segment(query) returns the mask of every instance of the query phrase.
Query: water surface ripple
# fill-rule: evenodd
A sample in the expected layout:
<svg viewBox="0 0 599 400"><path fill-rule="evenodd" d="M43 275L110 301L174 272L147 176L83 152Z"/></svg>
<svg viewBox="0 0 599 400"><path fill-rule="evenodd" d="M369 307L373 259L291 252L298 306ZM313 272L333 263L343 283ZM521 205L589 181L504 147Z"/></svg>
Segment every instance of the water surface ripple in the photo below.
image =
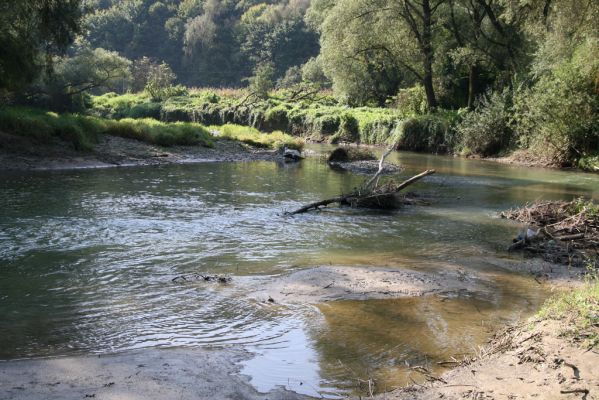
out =
<svg viewBox="0 0 599 400"><path fill-rule="evenodd" d="M497 270L489 298L454 298L443 304L428 300L405 300L355 303L343 301L317 310L311 307L285 308L246 298L241 287L198 282L183 284L171 281L177 275L195 273L222 273L236 276L274 274L321 264L394 266L404 268L425 269L449 263L472 269L493 269L479 259L505 256L503 248L515 230L514 224L493 217L497 211L529 201L585 196L599 198L599 177L595 175L525 168L450 158L399 153L394 161L404 165L403 177L433 167L439 172L414 186L432 205L389 212L334 209L287 219L280 214L305 203L348 191L363 181L359 176L332 171L316 158L292 166L265 162L226 164L220 163L133 168L43 172L1 172L0 188L0 359L7 359L85 353L103 353L153 346L242 345L261 355L245 366L249 373L274 360L293 360L273 375L256 374L254 383L263 389L281 382L282 375L312 368L304 380L311 381L311 394L351 385L351 371L380 368L387 375L406 360L447 355L450 348L466 350L467 338L452 334L478 321L510 320L533 310L545 295L525 280ZM427 344L408 341L414 333L407 324L429 332ZM474 319L462 317L458 309L474 306L485 311ZM397 314L399 307L413 310Z"/></svg>

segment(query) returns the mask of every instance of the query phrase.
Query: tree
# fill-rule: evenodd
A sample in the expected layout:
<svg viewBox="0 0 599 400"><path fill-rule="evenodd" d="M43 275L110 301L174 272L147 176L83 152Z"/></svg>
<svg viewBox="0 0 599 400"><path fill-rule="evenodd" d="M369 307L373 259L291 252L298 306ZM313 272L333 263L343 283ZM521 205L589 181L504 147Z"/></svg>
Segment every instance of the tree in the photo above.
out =
<svg viewBox="0 0 599 400"><path fill-rule="evenodd" d="M433 70L435 59L435 33L439 28L437 14L441 6L447 0L341 0L329 9L324 9L325 16L320 18L323 22L320 28L321 33L321 52L327 73L332 79L335 87L340 88L349 84L348 80L360 79L367 84L361 91L373 94L382 91L383 97L393 94L399 87L411 79L420 82L425 89L428 107L433 110L439 104L435 93ZM313 13L309 15L314 21L319 19ZM351 63L344 67L340 63ZM344 79L344 73L348 78Z"/></svg>
<svg viewBox="0 0 599 400"><path fill-rule="evenodd" d="M29 88L28 95L31 101L58 111L80 111L85 105L86 99L91 92L122 91L127 88L130 80L130 66L131 62L117 53L98 48L92 50L88 47L83 47L77 51L75 55L70 57L56 57L54 61L54 71L49 75L42 77L38 83Z"/></svg>
<svg viewBox="0 0 599 400"><path fill-rule="evenodd" d="M79 0L14 0L0 2L0 89L14 90L22 87L36 78L43 69L50 70L52 65L53 56L64 52L80 29L81 10Z"/></svg>

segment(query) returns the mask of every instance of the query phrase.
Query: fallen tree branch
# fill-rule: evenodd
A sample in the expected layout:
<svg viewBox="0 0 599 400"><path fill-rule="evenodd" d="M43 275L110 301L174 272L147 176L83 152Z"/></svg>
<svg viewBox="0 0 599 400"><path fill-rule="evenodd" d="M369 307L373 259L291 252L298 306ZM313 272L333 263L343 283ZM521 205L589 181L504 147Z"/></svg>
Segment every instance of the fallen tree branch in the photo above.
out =
<svg viewBox="0 0 599 400"><path fill-rule="evenodd" d="M427 170L406 180L397 186L392 186L391 189L385 189L379 192L374 189L365 190L363 188L349 194L315 202L301 207L291 212L286 212L285 215L288 216L304 213L311 210L317 210L321 207L327 206L330 204L337 203L343 205L350 205L354 207L364 206L364 204L375 204L376 202L384 197L392 196L424 177L435 173L435 169L431 170ZM384 161L384 157L380 160ZM367 185L371 182L369 181Z"/></svg>
<svg viewBox="0 0 599 400"><path fill-rule="evenodd" d="M378 170L372 178L364 185L364 189L367 190L371 187L371 185L377 181L381 173L383 172L384 168L384 161L389 154L393 151L394 147L395 146L392 146L383 154L379 162L379 166Z"/></svg>

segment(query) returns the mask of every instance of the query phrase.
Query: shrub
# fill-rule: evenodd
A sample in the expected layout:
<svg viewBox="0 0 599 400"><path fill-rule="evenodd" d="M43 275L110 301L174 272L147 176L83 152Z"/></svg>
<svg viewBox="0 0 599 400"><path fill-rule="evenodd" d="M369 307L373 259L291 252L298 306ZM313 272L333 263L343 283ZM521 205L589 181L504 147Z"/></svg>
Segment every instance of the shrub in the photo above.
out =
<svg viewBox="0 0 599 400"><path fill-rule="evenodd" d="M558 165L567 165L576 160L599 152L599 99L596 80L599 75L599 41L590 39L578 47L569 58L557 62L550 70L540 74L538 81L530 89L519 91L515 97L514 118L518 132L522 137L521 144L549 157Z"/></svg>
<svg viewBox="0 0 599 400"><path fill-rule="evenodd" d="M52 112L47 112L35 109L17 107L19 108L6 108L0 109L0 129L11 134L30 137L43 143L49 143L55 138L63 140L72 144L75 149L80 150L87 150L91 149L93 142L97 140L96 136L100 129L96 129L87 117L67 114L62 116Z"/></svg>
<svg viewBox="0 0 599 400"><path fill-rule="evenodd" d="M249 86L250 90L253 94L259 98L265 99L268 98L269 92L274 89L274 80L275 70L273 65L269 63L261 64L257 66L252 77L248 78Z"/></svg>
<svg viewBox="0 0 599 400"><path fill-rule="evenodd" d="M426 94L422 85L417 85L410 88L404 88L399 90L397 95L389 99L387 103L392 107L400 111L404 115L409 116L426 114L428 108L427 105Z"/></svg>
<svg viewBox="0 0 599 400"><path fill-rule="evenodd" d="M287 114L288 110L283 106L279 105L279 106L274 107L267 110L264 117L265 129L270 130L287 130L289 122Z"/></svg>
<svg viewBox="0 0 599 400"><path fill-rule="evenodd" d="M68 114L59 115L55 113L40 110L24 108L5 108L0 110L0 130L13 134L31 137L41 142L49 143L55 137L71 143L78 150L90 150L100 134L107 134L135 139L163 146L200 144L206 146L213 146L212 135L203 126L193 123L164 123L150 118L142 119L135 119L109 120L96 117Z"/></svg>
<svg viewBox="0 0 599 400"><path fill-rule="evenodd" d="M183 122L167 123L148 118L144 119L133 119L130 118L117 121L108 121L107 128L105 133L112 135L135 139L163 146L184 145L194 145L198 144L209 147L213 146L212 136L208 130L200 124Z"/></svg>
<svg viewBox="0 0 599 400"><path fill-rule="evenodd" d="M348 112L344 112L346 113L341 114L338 132L330 139L331 143L338 143L339 141L354 142L359 142L360 137L359 134L359 125L357 119L352 115Z"/></svg>
<svg viewBox="0 0 599 400"><path fill-rule="evenodd" d="M399 124L395 132L399 148L405 150L438 153L447 153L452 151L453 147L455 132L452 122L452 118L448 117L449 114L429 114L421 116L413 117L406 120Z"/></svg>
<svg viewBox="0 0 599 400"><path fill-rule="evenodd" d="M512 145L514 133L511 122L511 92L507 89L501 92L492 92L480 98L476 108L474 111L466 115L457 127L458 133L461 138L461 145L469 149L476 154L487 156L498 154L500 151L508 149Z"/></svg>

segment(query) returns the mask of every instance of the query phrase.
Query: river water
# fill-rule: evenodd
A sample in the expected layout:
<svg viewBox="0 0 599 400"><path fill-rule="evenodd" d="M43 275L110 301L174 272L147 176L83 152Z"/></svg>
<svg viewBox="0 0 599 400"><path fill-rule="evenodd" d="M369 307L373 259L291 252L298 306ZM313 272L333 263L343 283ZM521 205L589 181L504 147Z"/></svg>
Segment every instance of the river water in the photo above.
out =
<svg viewBox="0 0 599 400"><path fill-rule="evenodd" d="M520 226L495 217L498 211L535 200L568 199L583 196L599 199L599 175L520 167L448 157L398 153L389 160L403 165L402 177L433 167L438 173L413 186L431 204L384 212L332 208L326 211L287 218L280 214L304 203L346 192L362 182L363 177L331 170L320 158L309 158L298 164L285 165L268 162L218 163L44 172L1 172L0 183L0 360L111 352L150 347L200 346L244 348L255 355L240 366L259 390L268 391L278 384L306 394L332 397L365 389L367 379L376 379L378 392L408 382L411 376L405 365L436 365L436 361L474 352L499 324L524 318L535 311L548 294L531 278L494 267L493 260L516 260L504 250ZM340 301L313 306L278 306L244 297L244 287L200 283L183 285L171 281L177 275L195 273L242 275L273 275L324 264L395 267L431 271L452 264L469 271L483 272L490 278L484 293L462 293L449 297L430 296L390 300ZM312 146L318 152L326 147Z"/></svg>

